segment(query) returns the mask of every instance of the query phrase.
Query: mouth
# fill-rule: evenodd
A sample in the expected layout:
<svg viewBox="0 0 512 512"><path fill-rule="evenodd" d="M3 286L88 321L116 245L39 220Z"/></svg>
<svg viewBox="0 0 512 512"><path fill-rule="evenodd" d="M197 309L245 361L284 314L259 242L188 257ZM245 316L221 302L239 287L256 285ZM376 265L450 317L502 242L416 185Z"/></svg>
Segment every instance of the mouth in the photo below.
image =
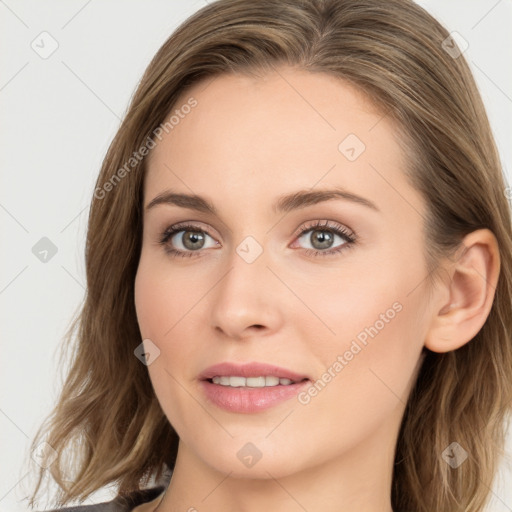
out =
<svg viewBox="0 0 512 512"><path fill-rule="evenodd" d="M312 381L308 376L299 374L293 371L264 363L253 363L239 364L226 362L215 365L205 370L199 377L200 384L205 398L212 404L220 408L233 413L255 413L268 409L293 398Z"/></svg>
<svg viewBox="0 0 512 512"><path fill-rule="evenodd" d="M284 377L268 376L249 377L237 376L229 376L223 375L221 376L215 376L210 379L205 379L210 383L233 388L262 388L280 386L288 386L309 380L306 377L298 381Z"/></svg>
<svg viewBox="0 0 512 512"><path fill-rule="evenodd" d="M298 373L288 369L265 363L256 362L244 363L224 362L211 366L206 369L198 376L199 380L211 380L216 379L215 384L228 385L235 387L247 386L248 387L256 387L286 385L303 381L305 379L309 379L308 375Z"/></svg>

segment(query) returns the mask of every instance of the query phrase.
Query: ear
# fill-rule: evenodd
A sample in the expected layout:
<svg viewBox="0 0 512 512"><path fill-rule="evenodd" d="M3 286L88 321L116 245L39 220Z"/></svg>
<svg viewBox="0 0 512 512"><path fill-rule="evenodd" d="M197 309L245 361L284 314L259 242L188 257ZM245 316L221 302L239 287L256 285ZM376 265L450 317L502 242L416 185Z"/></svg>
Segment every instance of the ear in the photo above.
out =
<svg viewBox="0 0 512 512"><path fill-rule="evenodd" d="M425 340L425 347L434 352L442 353L457 349L471 340L480 331L488 316L494 299L500 268L500 260L498 244L495 235L488 229L480 229L470 233L464 237L462 250L459 257L447 267L449 278L444 284L440 285L439 292L435 296L439 298L435 304L434 315Z"/></svg>

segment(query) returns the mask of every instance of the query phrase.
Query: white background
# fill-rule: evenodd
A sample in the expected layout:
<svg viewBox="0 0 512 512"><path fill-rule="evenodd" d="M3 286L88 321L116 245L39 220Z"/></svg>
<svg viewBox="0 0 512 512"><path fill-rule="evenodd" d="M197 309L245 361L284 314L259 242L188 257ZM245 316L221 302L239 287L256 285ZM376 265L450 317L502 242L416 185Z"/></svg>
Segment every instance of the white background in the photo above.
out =
<svg viewBox="0 0 512 512"><path fill-rule="evenodd" d="M60 341L84 295L84 245L88 208L95 180L107 147L118 127L136 86L152 56L180 22L205 5L205 1L188 2L173 0L106 0L30 1L0 0L0 103L2 111L0 166L1 171L0 210L2 261L0 273L1 354L0 361L0 512L19 512L29 510L24 499L33 479L27 472L28 446L39 424L50 410L57 396L60 380L57 366ZM419 2L452 31L458 31L470 45L465 53L483 95L510 183L512 114L512 2L508 0L427 0ZM492 512L512 511L512 432L508 444L508 457L493 488ZM30 46L43 30L58 42L58 49L44 60ZM45 264L32 254L32 247L43 237L48 237L59 251ZM113 491L106 489L95 494L87 503L111 498Z"/></svg>

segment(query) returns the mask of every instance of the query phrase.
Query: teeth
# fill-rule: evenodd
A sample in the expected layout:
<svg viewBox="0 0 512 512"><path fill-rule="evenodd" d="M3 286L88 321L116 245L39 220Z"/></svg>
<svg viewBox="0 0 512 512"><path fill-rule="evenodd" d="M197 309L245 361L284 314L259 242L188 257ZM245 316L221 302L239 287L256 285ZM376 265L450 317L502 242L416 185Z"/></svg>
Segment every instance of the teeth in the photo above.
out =
<svg viewBox="0 0 512 512"><path fill-rule="evenodd" d="M292 380L285 378L280 378L273 376L269 376L251 377L247 378L239 376L216 376L212 378L213 384L219 384L224 386L239 387L250 387L254 388L269 387L280 385L289 385L293 383Z"/></svg>

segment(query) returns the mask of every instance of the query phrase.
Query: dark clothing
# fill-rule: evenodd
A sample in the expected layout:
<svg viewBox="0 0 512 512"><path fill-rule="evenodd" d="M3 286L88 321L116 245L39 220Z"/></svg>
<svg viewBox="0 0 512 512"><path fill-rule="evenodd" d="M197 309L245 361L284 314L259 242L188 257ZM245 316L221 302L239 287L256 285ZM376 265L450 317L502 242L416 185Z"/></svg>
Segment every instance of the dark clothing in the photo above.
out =
<svg viewBox="0 0 512 512"><path fill-rule="evenodd" d="M163 486L158 486L133 492L123 497L119 496L110 501L97 504L75 506L55 509L45 512L130 512L136 507L152 500L156 498L167 488Z"/></svg>

